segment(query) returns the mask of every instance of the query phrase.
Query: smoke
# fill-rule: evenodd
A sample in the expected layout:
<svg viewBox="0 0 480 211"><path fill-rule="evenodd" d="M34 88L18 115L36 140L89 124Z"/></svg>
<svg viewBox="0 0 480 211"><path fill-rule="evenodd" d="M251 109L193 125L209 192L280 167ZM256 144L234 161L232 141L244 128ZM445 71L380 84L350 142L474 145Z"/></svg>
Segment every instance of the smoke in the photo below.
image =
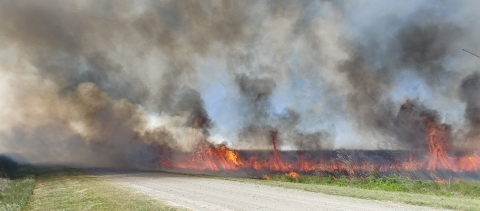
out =
<svg viewBox="0 0 480 211"><path fill-rule="evenodd" d="M451 64L458 59L459 45L471 42L463 37L470 33L478 33L467 27L452 20L452 16L445 19L443 10L419 7L411 11L408 18L403 20L393 16L381 21L370 28L363 29L367 34L361 42L349 40L345 43L349 57L338 65L339 71L346 74L350 90L347 95L346 100L348 115L355 119L356 125L362 132L371 133L372 130L387 137L394 137L394 142L389 142L399 147L406 148L426 147L421 137L425 137L424 124L422 117L429 116L440 125L442 120L437 110L443 108L437 104L447 104L446 101L460 99L451 87L456 85L463 74L459 74L458 70L465 66L455 67ZM422 86L415 88L415 92L426 92L424 99L419 100L417 95L410 93L401 99L396 96L392 97L392 93L398 92L398 86L415 86L415 81ZM474 117L469 113L464 115L469 122ZM446 109L450 113L454 109L450 107ZM471 107L469 102L466 107ZM384 29L388 32L380 32ZM462 84L462 90L466 89ZM406 82L402 80L412 80Z"/></svg>
<svg viewBox="0 0 480 211"><path fill-rule="evenodd" d="M417 76L422 78L429 86L442 85L445 79L449 78L452 71L449 71L445 61L451 56L450 52L455 51L455 45L457 41L461 39L465 29L447 20L441 20L438 14L431 14L431 11L418 11L423 15L417 15L424 20L409 24L400 29L398 33L394 38L397 42L391 53L398 52L397 64L391 66L396 69L407 69L414 72Z"/></svg>
<svg viewBox="0 0 480 211"><path fill-rule="evenodd" d="M271 132L278 132L277 146L284 149L312 150L328 148L366 148L370 149L425 148L425 117L433 119L438 125L449 123L456 136L452 141L478 130L478 73L478 61L460 50L480 51L480 46L476 39L479 35L475 2L400 2L392 4L380 1L374 6L360 2L318 1L261 1L257 2L205 1L74 1L67 3L58 0L26 1L5 0L0 3L0 113L0 151L22 154L29 161L72 163L99 166L156 165L158 147L190 152L201 139L229 145L238 148L271 149Z"/></svg>
<svg viewBox="0 0 480 211"><path fill-rule="evenodd" d="M267 116L270 108L270 103L272 93L276 85L274 80L270 78L250 78L244 74L236 77L235 80L238 85L240 92L246 101L244 106L252 106L247 110L252 110L251 116L252 120L261 121Z"/></svg>
<svg viewBox="0 0 480 211"><path fill-rule="evenodd" d="M479 99L480 81L480 76L478 72L476 72L464 78L460 86L459 93L460 99L466 104L464 113L464 117L467 122L467 129L468 133L466 135L467 139L471 139L469 140L474 142L470 144L470 149L477 148L478 139L476 139L480 132L480 103Z"/></svg>

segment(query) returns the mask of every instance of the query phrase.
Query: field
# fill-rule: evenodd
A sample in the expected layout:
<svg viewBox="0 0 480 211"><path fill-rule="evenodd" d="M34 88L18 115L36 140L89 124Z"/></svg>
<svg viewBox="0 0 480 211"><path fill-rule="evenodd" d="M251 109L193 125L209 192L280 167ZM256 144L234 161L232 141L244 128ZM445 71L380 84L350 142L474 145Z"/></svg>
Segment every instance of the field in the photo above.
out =
<svg viewBox="0 0 480 211"><path fill-rule="evenodd" d="M179 208L167 205L165 202L139 193L130 189L122 187L111 182L90 176L75 169L65 168L34 168L27 166L17 168L9 177L0 179L0 210L83 210L179 210Z"/></svg>

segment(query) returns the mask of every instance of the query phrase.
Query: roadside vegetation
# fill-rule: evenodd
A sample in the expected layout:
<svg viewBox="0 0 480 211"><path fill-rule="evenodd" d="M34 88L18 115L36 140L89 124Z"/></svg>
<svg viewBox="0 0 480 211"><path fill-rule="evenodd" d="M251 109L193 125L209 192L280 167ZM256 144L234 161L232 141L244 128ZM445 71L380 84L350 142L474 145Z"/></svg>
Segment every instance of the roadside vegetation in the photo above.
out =
<svg viewBox="0 0 480 211"><path fill-rule="evenodd" d="M391 201L417 205L459 210L479 210L480 204L480 181L472 181L460 180L447 183L424 180L412 180L393 175L391 176L380 176L374 172L372 172L365 177L359 178L353 178L345 176L336 177L334 176L323 176L301 175L295 173L283 174L264 175L263 179L225 178L229 180L274 186L295 189L299 189L314 192L318 192L327 194L354 197L366 199L381 200Z"/></svg>
<svg viewBox="0 0 480 211"><path fill-rule="evenodd" d="M12 159L4 155L0 155L0 210L10 211L11 210L19 210L27 203L29 198L33 192L34 187L35 183L34 178L34 170L29 166L21 166L16 162Z"/></svg>
<svg viewBox="0 0 480 211"><path fill-rule="evenodd" d="M27 165L20 165L10 158L0 154L0 211L37 210L179 210L182 208L167 205L164 201L158 200L142 194L125 187L120 186L110 181L94 177L83 173L76 169L52 167L46 168L37 168Z"/></svg>
<svg viewBox="0 0 480 211"><path fill-rule="evenodd" d="M323 176L301 175L292 176L291 174L282 174L268 175L268 179L276 181L289 182L308 184L332 185L334 186L351 187L364 189L390 191L408 192L444 196L459 196L480 199L480 181L464 180L458 180L449 182L445 181L421 180L412 180L393 175L391 176L386 176L380 175L374 172L372 172L365 177L359 178L349 178L345 176L341 176L337 178L333 176L321 177Z"/></svg>
<svg viewBox="0 0 480 211"><path fill-rule="evenodd" d="M62 168L40 168L36 170L36 183L34 191L28 203L22 210L177 210L180 208L167 205L163 201L155 199L109 181L85 174L76 169Z"/></svg>

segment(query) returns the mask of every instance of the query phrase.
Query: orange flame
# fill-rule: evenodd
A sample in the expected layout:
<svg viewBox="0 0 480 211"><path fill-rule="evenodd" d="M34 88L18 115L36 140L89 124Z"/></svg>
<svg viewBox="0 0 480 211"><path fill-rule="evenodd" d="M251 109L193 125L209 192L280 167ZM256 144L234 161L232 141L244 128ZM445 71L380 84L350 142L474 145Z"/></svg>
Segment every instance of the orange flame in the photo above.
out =
<svg viewBox="0 0 480 211"><path fill-rule="evenodd" d="M297 152L297 158L296 162L291 162L283 160L277 148L277 131L271 131L272 153L265 159L261 159L255 156L250 157L247 159L243 158L238 151L233 150L224 145L216 146L202 139L186 160L178 160L172 159L167 156L160 156L159 160L165 168L180 169L205 170L215 171L226 170L251 169L277 172L290 172L286 175L296 179L299 175L294 171L305 172L312 172L317 170L333 172L334 171L341 171L353 174L357 171L377 171L384 172L391 169L413 171L424 169L432 171L437 170L448 170L456 172L474 172L480 170L480 156L475 153L458 157L450 157L446 150L450 132L448 128L442 125L438 125L430 119L426 118L425 130L426 134L425 140L428 146L428 151L423 158L414 158L412 150L409 159L395 162L391 164L371 163L359 161L354 161L343 162L339 159L323 160L321 157L306 159L302 151ZM198 127L199 118L194 118L194 128Z"/></svg>
<svg viewBox="0 0 480 211"><path fill-rule="evenodd" d="M429 149L429 153L426 170L445 169L450 169L454 170L456 167L452 163L451 159L447 155L445 147L447 135L448 135L448 131L437 126L434 122L427 118L427 123L426 128L427 132L426 141L428 144Z"/></svg>
<svg viewBox="0 0 480 211"><path fill-rule="evenodd" d="M299 177L299 174L293 171L291 171L287 174L285 175L289 177L291 177L289 178L295 179Z"/></svg>

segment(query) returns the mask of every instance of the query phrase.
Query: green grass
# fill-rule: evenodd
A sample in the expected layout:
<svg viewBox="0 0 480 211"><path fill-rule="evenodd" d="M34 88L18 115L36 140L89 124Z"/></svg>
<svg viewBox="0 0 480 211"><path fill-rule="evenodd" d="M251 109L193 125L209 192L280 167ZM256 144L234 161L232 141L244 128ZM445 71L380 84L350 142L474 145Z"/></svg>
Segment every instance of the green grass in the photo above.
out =
<svg viewBox="0 0 480 211"><path fill-rule="evenodd" d="M0 210L13 210L20 210L26 204L33 192L35 182L33 178L33 168L26 166L25 167L21 167L14 172L9 173L10 178L0 178Z"/></svg>
<svg viewBox="0 0 480 211"><path fill-rule="evenodd" d="M440 184L433 181L419 181L404 179L396 177L375 177L372 175L363 179L353 179L349 180L345 178L336 179L329 177L308 176L304 175L294 179L283 174L270 175L270 180L251 179L241 178L223 178L223 179L288 188L293 189L299 189L314 192L318 192L333 195L339 195L366 199L381 200L397 202L416 205L459 210L480 210L480 182L476 181L459 181L449 184Z"/></svg>
<svg viewBox="0 0 480 211"><path fill-rule="evenodd" d="M34 179L30 178L24 178L26 179L10 180L3 179L2 183L4 183L4 187L0 194L0 210L20 210L25 204L28 200L33 191L34 183Z"/></svg>
<svg viewBox="0 0 480 211"><path fill-rule="evenodd" d="M180 208L167 205L164 202L139 193L126 187L122 187L112 182L84 174L77 170L64 168L48 168L46 169L37 169L36 183L34 193L30 199L29 203L24 207L24 210L177 210Z"/></svg>
<svg viewBox="0 0 480 211"><path fill-rule="evenodd" d="M468 181L466 180L454 181L449 184L445 183L439 183L434 181L420 180L413 180L392 176L377 176L373 173L364 178L347 179L346 177L341 177L337 179L333 177L321 177L317 176L303 175L297 178L293 178L283 174L269 175L270 179L277 181L310 184L330 185L375 190L391 191L416 193L446 196L461 196L480 199L480 182L476 181Z"/></svg>

